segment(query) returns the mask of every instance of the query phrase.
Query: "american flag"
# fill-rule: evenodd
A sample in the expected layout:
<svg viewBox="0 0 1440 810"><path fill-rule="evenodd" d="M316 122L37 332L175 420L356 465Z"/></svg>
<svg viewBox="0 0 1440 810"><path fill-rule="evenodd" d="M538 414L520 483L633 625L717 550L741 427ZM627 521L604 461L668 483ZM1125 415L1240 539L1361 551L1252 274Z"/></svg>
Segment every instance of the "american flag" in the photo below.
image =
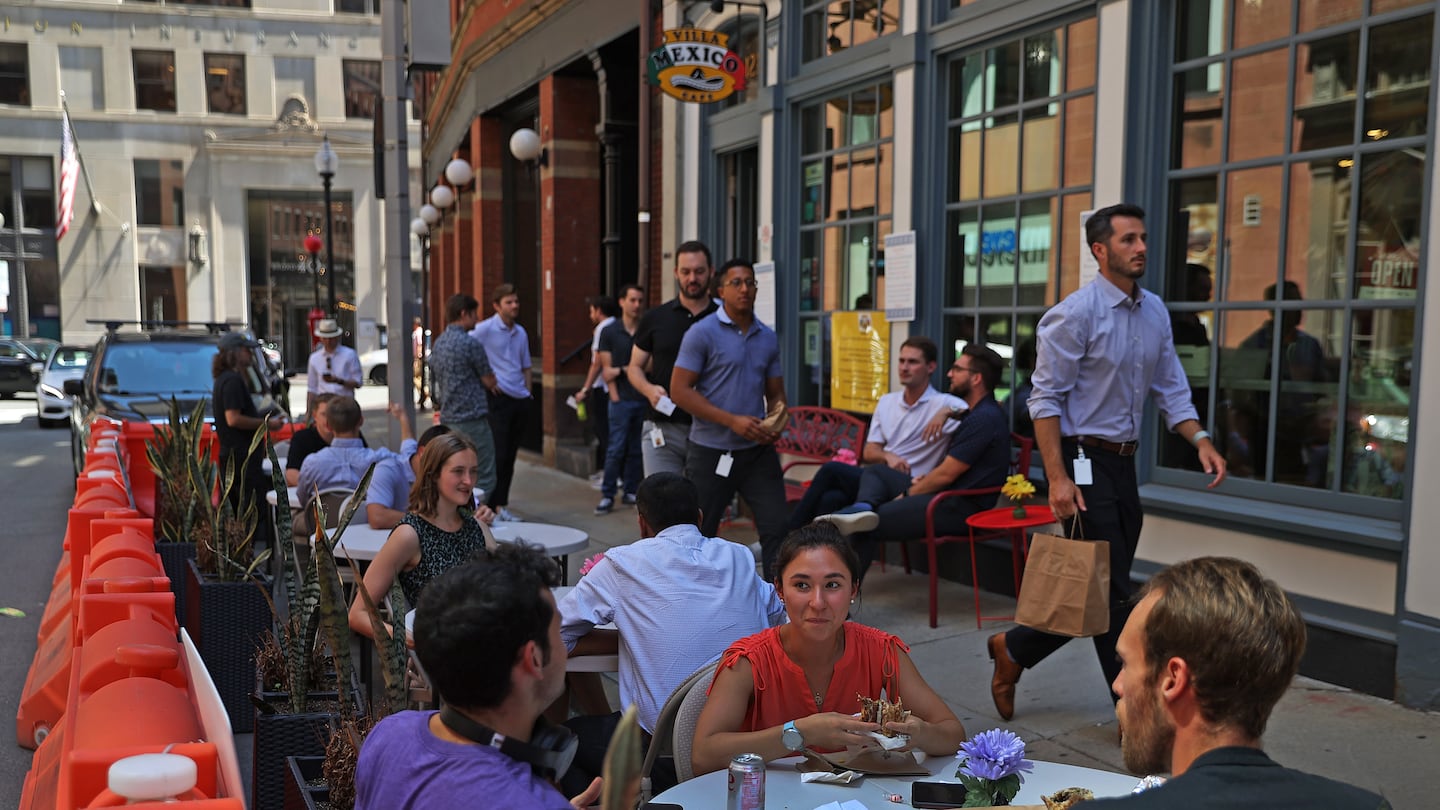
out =
<svg viewBox="0 0 1440 810"><path fill-rule="evenodd" d="M67 110L62 113L62 134L59 199L56 236L58 240L66 234L73 217L73 206L79 171L79 161Z"/></svg>

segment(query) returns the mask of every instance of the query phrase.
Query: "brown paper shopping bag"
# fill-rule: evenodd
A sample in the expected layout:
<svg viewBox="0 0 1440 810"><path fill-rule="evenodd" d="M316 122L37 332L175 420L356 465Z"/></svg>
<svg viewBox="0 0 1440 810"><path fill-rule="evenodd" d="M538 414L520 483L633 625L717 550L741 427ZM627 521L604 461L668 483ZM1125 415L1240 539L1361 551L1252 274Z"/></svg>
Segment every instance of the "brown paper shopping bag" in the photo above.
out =
<svg viewBox="0 0 1440 810"><path fill-rule="evenodd" d="M1071 637L1089 637L1105 633L1109 627L1109 595L1110 573L1108 542L1065 538L1036 532L1031 543L1015 617L1017 623L1038 630Z"/></svg>

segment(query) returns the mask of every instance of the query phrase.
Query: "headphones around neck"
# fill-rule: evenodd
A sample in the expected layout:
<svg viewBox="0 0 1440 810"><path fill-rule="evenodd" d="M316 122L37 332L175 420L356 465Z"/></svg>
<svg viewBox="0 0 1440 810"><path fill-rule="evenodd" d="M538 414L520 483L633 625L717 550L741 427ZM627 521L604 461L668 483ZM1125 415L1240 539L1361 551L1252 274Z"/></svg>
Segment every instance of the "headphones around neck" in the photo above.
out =
<svg viewBox="0 0 1440 810"><path fill-rule="evenodd" d="M463 715L448 705L442 705L439 711L440 720L454 732L476 743L492 747L515 760L527 763L538 777L555 782L567 772L575 756L579 740L567 727L549 724L543 717L537 718L531 741L526 742L505 736Z"/></svg>

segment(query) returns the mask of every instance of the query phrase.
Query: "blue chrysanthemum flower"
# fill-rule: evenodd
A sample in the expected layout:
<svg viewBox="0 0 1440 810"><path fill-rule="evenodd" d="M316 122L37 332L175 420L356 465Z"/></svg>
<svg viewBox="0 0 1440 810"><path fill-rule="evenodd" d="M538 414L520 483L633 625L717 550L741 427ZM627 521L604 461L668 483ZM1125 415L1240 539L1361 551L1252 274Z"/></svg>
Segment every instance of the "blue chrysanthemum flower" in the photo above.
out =
<svg viewBox="0 0 1440 810"><path fill-rule="evenodd" d="M1007 730L993 729L978 734L962 744L956 758L962 760L961 773L975 778L998 781L1013 774L1023 782L1023 773L1033 771L1033 763L1025 759L1025 743L1013 733Z"/></svg>

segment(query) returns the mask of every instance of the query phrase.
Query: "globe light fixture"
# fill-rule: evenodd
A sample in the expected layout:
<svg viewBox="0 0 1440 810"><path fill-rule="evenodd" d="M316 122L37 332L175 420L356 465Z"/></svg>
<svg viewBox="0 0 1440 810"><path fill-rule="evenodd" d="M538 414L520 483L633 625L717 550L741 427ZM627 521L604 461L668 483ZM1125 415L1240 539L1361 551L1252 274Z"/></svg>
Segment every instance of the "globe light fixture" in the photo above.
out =
<svg viewBox="0 0 1440 810"><path fill-rule="evenodd" d="M439 209L447 209L455 204L456 198L455 193L449 186L443 185L437 185L430 191L430 202Z"/></svg>
<svg viewBox="0 0 1440 810"><path fill-rule="evenodd" d="M540 136L535 130L528 128L520 128L513 133L509 142L511 154L518 160L543 166L548 166L548 150L542 146Z"/></svg>
<svg viewBox="0 0 1440 810"><path fill-rule="evenodd" d="M444 171L444 176L451 185L457 188L467 185L474 178L474 171L470 164L464 159L457 158L449 162Z"/></svg>
<svg viewBox="0 0 1440 810"><path fill-rule="evenodd" d="M411 233L418 237L423 238L429 235L430 228L426 221L420 217L416 217L410 224Z"/></svg>
<svg viewBox="0 0 1440 810"><path fill-rule="evenodd" d="M423 220L428 226L433 227L441 221L443 215L441 211L433 205L427 203L420 208L419 213L419 218Z"/></svg>

